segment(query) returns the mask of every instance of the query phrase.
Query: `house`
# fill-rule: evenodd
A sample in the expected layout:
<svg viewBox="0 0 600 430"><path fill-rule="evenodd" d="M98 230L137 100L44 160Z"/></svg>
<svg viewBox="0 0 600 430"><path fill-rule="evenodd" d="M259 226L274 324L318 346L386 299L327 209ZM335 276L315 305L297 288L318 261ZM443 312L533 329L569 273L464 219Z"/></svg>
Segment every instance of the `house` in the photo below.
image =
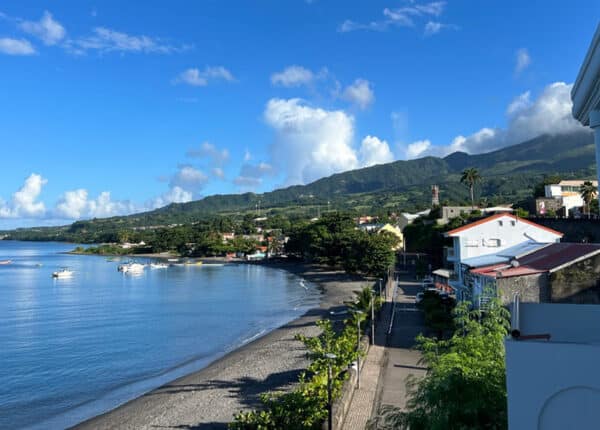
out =
<svg viewBox="0 0 600 430"><path fill-rule="evenodd" d="M235 233L233 232L226 232L221 234L223 242L226 242L234 239L235 237Z"/></svg>
<svg viewBox="0 0 600 430"><path fill-rule="evenodd" d="M393 248L394 252L404 248L404 238L402 232L399 227L391 225L392 224L387 223L379 228L377 231L378 234L385 232L392 234L392 235L397 237L399 241L397 245Z"/></svg>
<svg viewBox="0 0 600 430"><path fill-rule="evenodd" d="M588 305L533 303L520 303L512 306L511 312L513 317L512 328L514 335L505 340L506 379L508 412L508 429L513 430L525 430L536 429L551 430L574 429L597 429L600 400L600 374L598 370L598 358L600 354L600 333L597 329L600 325L600 305Z"/></svg>
<svg viewBox="0 0 600 430"><path fill-rule="evenodd" d="M431 211L431 209L426 209L426 210L418 212L413 214L406 212L401 213L398 220L398 224L399 228L403 230L407 225L411 224L418 218L422 216L428 216Z"/></svg>
<svg viewBox="0 0 600 430"><path fill-rule="evenodd" d="M470 299L474 290L478 291L485 286L474 285L474 278L467 276L470 269L483 266L508 262L527 254L549 244L559 242L563 234L557 231L510 214L500 214L490 216L446 232L444 236L452 239L452 247L446 248L446 258L449 265L453 266L454 273L449 282L450 286L455 290L458 299Z"/></svg>
<svg viewBox="0 0 600 430"><path fill-rule="evenodd" d="M579 210L585 203L581 196L580 189L586 180L564 180L556 184L551 184L545 185L544 190L545 196L540 198L536 199L536 213L539 215L546 215L549 211L553 211L558 214L564 216L568 216ZM597 181L590 181L595 187L599 186Z"/></svg>
<svg viewBox="0 0 600 430"><path fill-rule="evenodd" d="M580 243L551 243L520 258L516 258L508 262L495 264L474 268L469 271L470 276L474 279L473 284L480 287L484 286L489 289L490 293L497 294L505 305L509 303L517 292L522 302L554 302L593 303L600 304L600 290L597 285L600 278L600 244ZM480 296L483 292L478 290L473 296Z"/></svg>

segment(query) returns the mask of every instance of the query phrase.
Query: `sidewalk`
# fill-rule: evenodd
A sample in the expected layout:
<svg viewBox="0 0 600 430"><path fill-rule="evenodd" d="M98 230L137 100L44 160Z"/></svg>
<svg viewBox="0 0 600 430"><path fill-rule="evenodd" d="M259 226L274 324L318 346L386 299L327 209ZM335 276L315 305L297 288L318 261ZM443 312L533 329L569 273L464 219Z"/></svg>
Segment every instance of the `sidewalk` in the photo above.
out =
<svg viewBox="0 0 600 430"><path fill-rule="evenodd" d="M420 288L419 284L402 278L398 286L396 298L396 303L392 305L392 293L390 292L382 310L381 317L376 328L375 344L370 347L361 371L361 387L355 391L343 425L343 430L364 430L368 420L377 413L381 405L392 405L404 408L406 403L406 377L411 374L422 375L425 370L418 364L420 353L411 349L414 343L414 338L423 328L422 316L420 312L416 312L414 306L414 296ZM388 336L393 307L395 307L394 323Z"/></svg>

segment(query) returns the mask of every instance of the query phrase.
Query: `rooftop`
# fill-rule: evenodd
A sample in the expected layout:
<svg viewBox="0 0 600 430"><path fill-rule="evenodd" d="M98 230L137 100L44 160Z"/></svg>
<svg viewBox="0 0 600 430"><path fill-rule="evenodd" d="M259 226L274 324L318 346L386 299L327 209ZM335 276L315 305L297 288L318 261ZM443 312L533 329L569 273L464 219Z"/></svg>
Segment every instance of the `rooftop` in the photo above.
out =
<svg viewBox="0 0 600 430"><path fill-rule="evenodd" d="M462 232L466 231L473 228L501 218L508 218L520 222L525 223L538 228L555 234L561 238L564 234L557 231L547 227L535 223L527 219L518 217L514 215L506 213L501 213L480 219L476 221L449 231L444 234L446 237L453 236L458 236Z"/></svg>
<svg viewBox="0 0 600 430"><path fill-rule="evenodd" d="M507 264L509 260L502 264L498 263L480 267L472 270L473 273L496 278L499 277L510 277L527 275L548 272L553 272L600 253L600 244L564 243L552 243L521 257L515 256L516 264Z"/></svg>

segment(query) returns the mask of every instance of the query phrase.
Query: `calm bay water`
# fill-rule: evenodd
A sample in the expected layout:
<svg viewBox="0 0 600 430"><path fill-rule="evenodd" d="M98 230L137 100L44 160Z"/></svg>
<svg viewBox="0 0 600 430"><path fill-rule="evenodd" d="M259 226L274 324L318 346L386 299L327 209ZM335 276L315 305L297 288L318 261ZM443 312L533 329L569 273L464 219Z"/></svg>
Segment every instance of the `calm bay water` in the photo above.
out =
<svg viewBox="0 0 600 430"><path fill-rule="evenodd" d="M319 292L315 287L284 271L252 265L200 266L170 267L166 269L148 269L139 277L117 272L118 262L109 262L104 257L67 255L59 253L75 248L73 244L0 241L0 260L12 258L13 264L0 266L0 428L63 428L103 412L175 378L199 369L233 349L299 316L319 302ZM73 279L52 279L50 273L65 265L74 271Z"/></svg>

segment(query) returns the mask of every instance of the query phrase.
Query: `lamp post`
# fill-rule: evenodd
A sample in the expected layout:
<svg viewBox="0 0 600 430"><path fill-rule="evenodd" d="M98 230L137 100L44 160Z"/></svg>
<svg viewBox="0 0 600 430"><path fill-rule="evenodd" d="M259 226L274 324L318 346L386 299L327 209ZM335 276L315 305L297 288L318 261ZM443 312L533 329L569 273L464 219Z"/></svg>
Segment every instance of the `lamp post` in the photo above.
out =
<svg viewBox="0 0 600 430"><path fill-rule="evenodd" d="M360 310L355 310L354 313L356 317L357 325L357 384L356 386L358 390L360 387L360 337L361 333L360 328L360 315L364 315L364 312Z"/></svg>
<svg viewBox="0 0 600 430"><path fill-rule="evenodd" d="M371 289L371 345L374 345L375 335L375 320L374 315L375 315L374 311L375 295L375 291Z"/></svg>
<svg viewBox="0 0 600 430"><path fill-rule="evenodd" d="M337 358L336 354L328 353L324 355L328 360L328 377L327 382L328 404L328 430L332 430L332 370L331 361Z"/></svg>

